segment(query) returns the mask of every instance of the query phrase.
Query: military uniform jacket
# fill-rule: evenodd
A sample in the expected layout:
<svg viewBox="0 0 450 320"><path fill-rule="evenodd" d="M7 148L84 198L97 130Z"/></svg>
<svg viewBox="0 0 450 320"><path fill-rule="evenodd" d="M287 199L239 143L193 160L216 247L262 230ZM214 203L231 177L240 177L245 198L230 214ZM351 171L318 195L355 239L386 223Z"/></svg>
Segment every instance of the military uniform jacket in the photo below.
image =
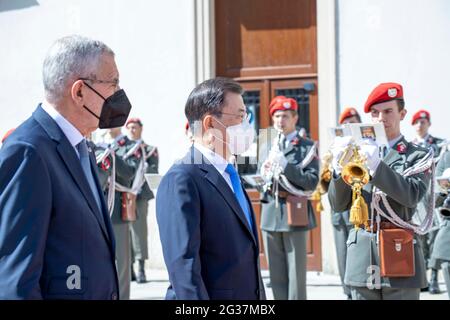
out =
<svg viewBox="0 0 450 320"><path fill-rule="evenodd" d="M440 145L444 140L440 138L434 137L430 135L428 135L428 136L424 142L422 143L418 143L418 140L416 139L412 141L414 143L422 147L427 149L429 148L433 149L434 155L436 157L438 157L440 153L441 149Z"/></svg>
<svg viewBox="0 0 450 320"><path fill-rule="evenodd" d="M364 186L362 194L369 207L369 220L373 186L377 187L387 195L388 202L397 215L405 221L410 221L415 212L416 206L426 193L431 174L427 172L407 177L401 175L405 170L415 164L427 154L427 150L408 142L403 137L393 146L380 164L370 182ZM344 283L351 286L365 287L371 273L367 273L367 268L372 265L379 265L379 258L375 234L370 233L363 229L351 229L347 243L347 265ZM419 243L415 241L414 249L415 259L415 276L399 278L381 278L381 285L385 287L400 288L421 288L426 286L425 270L423 254ZM351 187L346 184L341 177L334 174L328 193L331 208L335 211L342 211L351 209L352 195ZM382 203L380 203L381 209L387 212ZM382 222L386 219L381 217Z"/></svg>
<svg viewBox="0 0 450 320"><path fill-rule="evenodd" d="M147 164L147 168L145 173L158 173L158 168L159 158L158 151L155 147L148 145L144 143L144 149L146 155L151 154L146 160ZM148 201L154 198L154 194L153 193L145 181L143 185L139 192L138 191L137 201ZM136 171L143 156L140 147L130 158L130 162L134 167ZM132 148L136 142L130 140Z"/></svg>
<svg viewBox="0 0 450 320"><path fill-rule="evenodd" d="M443 142L443 139L438 138L428 135L425 141L419 144L417 139L413 140L412 142L424 148L433 150L435 158L439 157L441 150L440 144ZM429 192L427 192L423 199L417 206L417 213L414 217L413 222L419 225L425 218L427 211L425 203L432 201L432 194ZM434 218L434 225L438 225L438 219ZM430 191L432 190L427 190Z"/></svg>
<svg viewBox="0 0 450 320"><path fill-rule="evenodd" d="M131 160L123 160L123 157L133 144L125 135L112 145L115 151L115 174L116 182L126 187L130 188L136 172L134 165ZM108 186L107 182L109 177L112 173L112 155L109 155L104 161L98 164L98 168L99 180L106 197L108 192ZM121 218L121 193L115 190L115 198L113 211L110 219L115 223L124 223ZM95 146L95 152L96 156L103 153L105 149L99 146Z"/></svg>
<svg viewBox="0 0 450 320"><path fill-rule="evenodd" d="M437 234L435 239L434 246L432 254L432 258L441 261L450 261L450 217L444 217L439 230Z"/></svg>
<svg viewBox="0 0 450 320"><path fill-rule="evenodd" d="M434 259L448 261L450 261L450 217L443 217L443 220L441 224L437 235L435 239L432 257ZM436 176L441 176L446 168L450 168L450 151L446 151L443 156L438 165L436 169ZM441 207L447 195L439 194L436 199L436 207Z"/></svg>
<svg viewBox="0 0 450 320"><path fill-rule="evenodd" d="M301 138L298 134L283 152L288 161L284 174L291 184L303 191L311 191L315 189L319 179L319 161L316 156L305 168L301 168L300 165L304 158L308 155L310 150L314 146L314 142L308 139ZM308 201L308 214L309 222L308 226L302 227L294 226L289 226L287 221L286 202L284 198L279 198L279 205L276 209L275 199L274 195L268 194L269 203L262 205L261 226L262 230L279 232L298 231L304 231L312 229L317 226L314 212L310 201ZM280 184L279 191L285 191Z"/></svg>

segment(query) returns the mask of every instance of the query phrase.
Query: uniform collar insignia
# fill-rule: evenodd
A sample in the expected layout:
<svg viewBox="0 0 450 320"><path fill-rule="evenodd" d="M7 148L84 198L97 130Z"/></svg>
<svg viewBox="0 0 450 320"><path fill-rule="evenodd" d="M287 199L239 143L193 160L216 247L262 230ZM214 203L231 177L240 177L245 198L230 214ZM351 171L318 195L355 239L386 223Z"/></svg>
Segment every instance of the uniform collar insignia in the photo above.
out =
<svg viewBox="0 0 450 320"><path fill-rule="evenodd" d="M109 158L107 157L102 161L101 166L102 170L107 171L108 171L111 166L111 162Z"/></svg>
<svg viewBox="0 0 450 320"><path fill-rule="evenodd" d="M400 154L402 154L406 153L407 148L406 144L402 141L401 141L397 144L396 149Z"/></svg>
<svg viewBox="0 0 450 320"><path fill-rule="evenodd" d="M295 146L299 145L300 141L301 140L297 137L295 137L295 138L291 140L291 144L294 146Z"/></svg>

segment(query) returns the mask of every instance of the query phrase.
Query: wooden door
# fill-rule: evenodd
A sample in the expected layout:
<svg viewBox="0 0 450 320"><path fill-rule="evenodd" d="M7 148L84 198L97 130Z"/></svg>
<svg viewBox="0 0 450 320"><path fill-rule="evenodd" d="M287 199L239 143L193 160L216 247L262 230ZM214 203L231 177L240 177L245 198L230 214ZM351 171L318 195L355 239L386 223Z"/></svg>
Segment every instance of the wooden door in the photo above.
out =
<svg viewBox="0 0 450 320"><path fill-rule="evenodd" d="M216 56L216 76L224 76L233 78L240 82L244 89L244 102L255 117L255 130L262 129L272 125L268 107L271 99L277 95L284 95L296 99L299 105L299 127L305 128L311 139L318 140L317 58L316 21L316 0L215 0ZM321 250L320 215L316 214L318 225L309 235L307 247L308 257L307 270L322 271ZM259 226L261 207L257 190L248 190ZM258 230L261 246L260 254L262 267L267 267L260 231Z"/></svg>

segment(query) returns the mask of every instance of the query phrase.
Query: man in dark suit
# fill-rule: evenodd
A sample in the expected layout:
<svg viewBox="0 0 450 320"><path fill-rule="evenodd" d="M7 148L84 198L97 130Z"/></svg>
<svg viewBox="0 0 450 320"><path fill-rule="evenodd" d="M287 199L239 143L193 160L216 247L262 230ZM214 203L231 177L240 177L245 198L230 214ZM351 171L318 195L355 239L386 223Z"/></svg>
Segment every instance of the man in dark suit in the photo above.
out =
<svg viewBox="0 0 450 320"><path fill-rule="evenodd" d="M242 186L234 166L229 162L230 158L246 151L254 140L254 132L249 123L242 97L242 87L232 79L216 78L203 82L192 91L185 106L185 112L194 136L194 144L184 158L172 166L162 180L157 193L156 206L157 218L165 263L168 269L170 285L166 294L166 299L244 299L253 300L266 299L260 272L258 241L254 214L249 198Z"/></svg>
<svg viewBox="0 0 450 320"><path fill-rule="evenodd" d="M0 153L0 299L118 299L118 285L114 252L115 245L107 208L95 169L95 160L87 145L85 137L98 127L104 128L124 125L131 107L124 92L118 88L118 73L112 50L101 42L78 36L70 36L57 40L45 58L43 69L43 79L45 91L45 101L37 107L32 116L19 126L5 142Z"/></svg>

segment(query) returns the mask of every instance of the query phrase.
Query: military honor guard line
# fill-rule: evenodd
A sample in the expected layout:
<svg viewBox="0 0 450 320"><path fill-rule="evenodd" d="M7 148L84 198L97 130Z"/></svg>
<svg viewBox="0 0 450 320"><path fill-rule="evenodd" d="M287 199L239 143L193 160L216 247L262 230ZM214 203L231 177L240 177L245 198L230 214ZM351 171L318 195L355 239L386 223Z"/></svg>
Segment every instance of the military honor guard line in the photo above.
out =
<svg viewBox="0 0 450 320"><path fill-rule="evenodd" d="M184 107L187 151L162 177L158 174L159 158L158 148L142 141L145 119L129 117L132 104L121 87L114 52L103 42L79 36L68 36L57 40L49 50L43 65L44 96L31 117L4 135L0 152L0 299L130 299L130 282L146 283L145 263L150 258L148 247L148 201L155 200L158 227L169 283L165 298L171 300L266 300L266 293L261 274L260 250L263 246L268 265L271 289L275 300L307 300L307 241L309 233L317 226L316 211L330 216L343 292L348 300L419 300L421 290L440 295L439 272L443 275L450 300L450 148L447 140L430 135L431 113L424 109L413 112L411 124L416 129L416 139L407 141L401 128L408 113L407 88L396 82L383 82L369 92L364 106L343 108L336 127L329 128L332 144L319 155L320 142L308 138L308 132L298 126L301 106L294 97L278 95L273 98L267 108L272 126L256 133L252 124L255 120L243 100L243 87L233 79L218 77L201 82L190 92ZM251 165L252 174L241 174L239 164L257 140L259 155ZM257 189L262 205L261 218L258 222L247 189L248 184ZM104 128L102 139L92 139L93 131ZM368 115L370 123L363 123L358 108Z"/></svg>

